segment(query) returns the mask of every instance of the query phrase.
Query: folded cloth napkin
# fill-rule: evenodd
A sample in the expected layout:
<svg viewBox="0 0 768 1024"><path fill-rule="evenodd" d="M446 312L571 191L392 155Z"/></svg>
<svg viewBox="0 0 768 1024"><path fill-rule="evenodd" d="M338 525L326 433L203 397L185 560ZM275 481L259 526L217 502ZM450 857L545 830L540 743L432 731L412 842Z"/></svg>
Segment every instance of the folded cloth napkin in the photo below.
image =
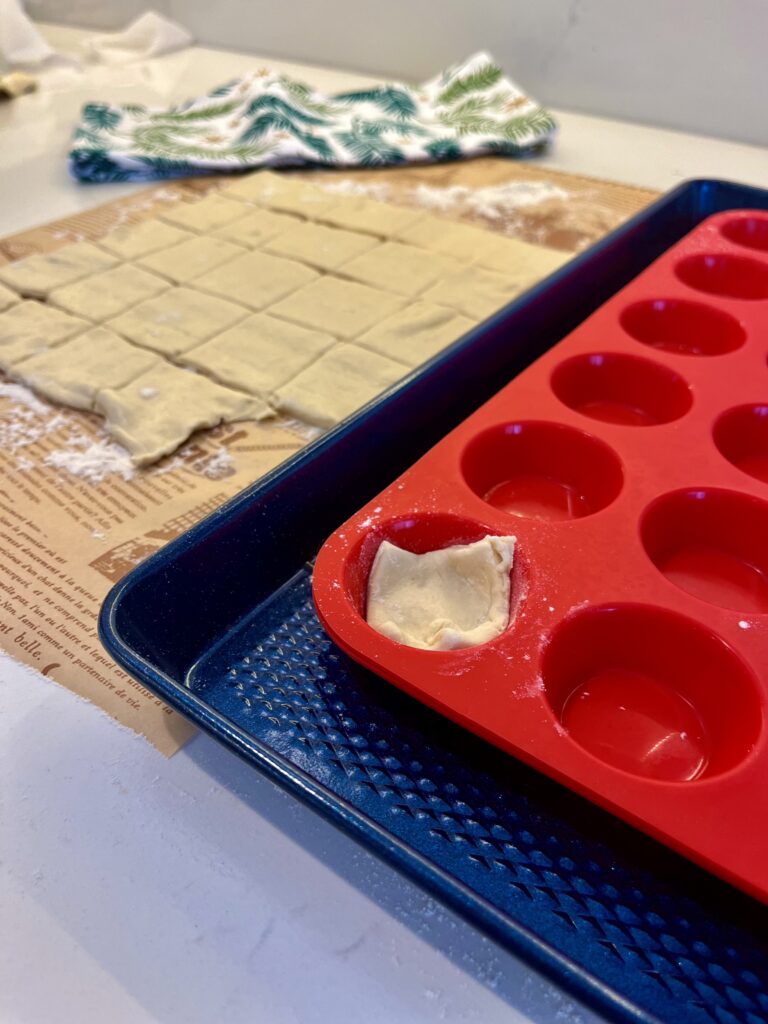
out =
<svg viewBox="0 0 768 1024"><path fill-rule="evenodd" d="M92 58L104 64L119 64L154 57L181 49L191 44L193 38L189 32L181 26L153 11L147 11L132 22L122 31L88 39L83 45L84 50Z"/></svg>
<svg viewBox="0 0 768 1024"><path fill-rule="evenodd" d="M456 159L491 153L520 155L542 147L556 131L552 116L507 78L487 53L479 53L417 87L394 83L331 95L322 94L287 76L261 69L216 88L203 97L162 111L137 105L88 104L83 108L70 151L70 169L75 178L90 182L145 180L240 170L265 165L373 166Z"/></svg>

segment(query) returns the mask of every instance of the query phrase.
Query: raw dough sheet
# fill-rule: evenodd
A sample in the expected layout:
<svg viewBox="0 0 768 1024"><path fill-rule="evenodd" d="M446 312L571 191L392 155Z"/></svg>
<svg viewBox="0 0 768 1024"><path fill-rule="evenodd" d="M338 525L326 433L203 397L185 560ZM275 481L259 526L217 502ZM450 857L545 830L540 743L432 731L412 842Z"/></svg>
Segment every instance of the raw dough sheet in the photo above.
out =
<svg viewBox="0 0 768 1024"><path fill-rule="evenodd" d="M342 196L287 173L263 171L240 177L195 202L181 202L141 223L115 229L97 242L80 242L0 268L0 368L56 401L102 412L110 432L143 464L167 454L197 430L219 422L284 413L321 427L331 427L467 332L533 281L566 259L560 254L416 210L357 196Z"/></svg>

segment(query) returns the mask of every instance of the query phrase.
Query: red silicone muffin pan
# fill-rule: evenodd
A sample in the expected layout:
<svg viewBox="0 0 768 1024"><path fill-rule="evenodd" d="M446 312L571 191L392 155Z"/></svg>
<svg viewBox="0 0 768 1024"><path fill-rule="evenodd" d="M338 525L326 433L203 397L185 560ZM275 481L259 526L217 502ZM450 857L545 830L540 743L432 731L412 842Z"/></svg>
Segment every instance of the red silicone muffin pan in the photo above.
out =
<svg viewBox="0 0 768 1024"><path fill-rule="evenodd" d="M498 393L329 538L319 554L314 573L314 597L321 620L335 642L353 658L443 714L605 807L763 900L768 900L768 739L765 725L768 685L768 214L733 210L705 221ZM502 635L482 646L447 653L412 649L378 634L365 621L366 589L373 558L383 539L418 553L479 539L488 534L517 536L509 626Z"/></svg>

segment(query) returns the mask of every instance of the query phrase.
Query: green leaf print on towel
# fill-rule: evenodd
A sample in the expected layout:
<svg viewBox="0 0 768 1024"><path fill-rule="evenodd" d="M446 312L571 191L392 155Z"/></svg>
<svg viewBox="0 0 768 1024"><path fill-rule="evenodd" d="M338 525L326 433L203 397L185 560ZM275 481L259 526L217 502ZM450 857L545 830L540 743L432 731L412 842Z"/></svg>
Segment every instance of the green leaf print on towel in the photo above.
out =
<svg viewBox="0 0 768 1024"><path fill-rule="evenodd" d="M355 159L358 164L365 166L373 166L402 163L405 161L405 156L399 148L383 140L375 130L371 130L369 125L354 120L350 131L336 133L334 137Z"/></svg>
<svg viewBox="0 0 768 1024"><path fill-rule="evenodd" d="M335 95L335 99L346 104L355 104L365 102L372 103L379 107L386 113L394 117L405 119L414 117L417 113L417 107L412 97L402 89L392 86L384 86L370 89L349 92Z"/></svg>
<svg viewBox="0 0 768 1024"><path fill-rule="evenodd" d="M329 120L308 113L276 96L263 95L250 103L245 112L245 116L253 116L263 111L271 111L285 118L315 126L330 124Z"/></svg>
<svg viewBox="0 0 768 1024"><path fill-rule="evenodd" d="M122 119L122 114L105 104L88 104L83 108L82 115L82 120L84 124L91 128L96 129L112 130L118 126Z"/></svg>
<svg viewBox="0 0 768 1024"><path fill-rule="evenodd" d="M495 64L490 62L483 66L463 77L456 78L437 98L437 104L449 104L472 92L483 91L490 88L502 78L502 70Z"/></svg>

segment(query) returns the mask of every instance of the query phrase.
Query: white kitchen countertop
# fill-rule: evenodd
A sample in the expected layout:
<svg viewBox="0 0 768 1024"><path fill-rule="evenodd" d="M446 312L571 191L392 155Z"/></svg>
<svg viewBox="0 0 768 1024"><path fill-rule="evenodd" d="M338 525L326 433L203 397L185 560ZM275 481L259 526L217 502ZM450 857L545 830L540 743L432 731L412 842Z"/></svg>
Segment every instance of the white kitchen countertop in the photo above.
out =
<svg viewBox="0 0 768 1024"><path fill-rule="evenodd" d="M0 654L0 806L4 805L0 839L0 1024L138 1024L182 1021L186 1024L324 1024L436 1022L592 1021L597 1019L367 852L203 735L170 760L64 689ZM262 62L285 69L324 89L340 89L368 81L363 77L238 54L197 48L129 67L47 72L40 93L0 106L0 236L73 213L144 186L75 184L67 175L64 153L81 104L93 99L164 104L187 98ZM535 161L542 166L664 189L688 177L722 177L768 187L768 156L763 149L557 111L562 131L551 153ZM45 33L57 48L73 49L87 33L46 26Z"/></svg>

